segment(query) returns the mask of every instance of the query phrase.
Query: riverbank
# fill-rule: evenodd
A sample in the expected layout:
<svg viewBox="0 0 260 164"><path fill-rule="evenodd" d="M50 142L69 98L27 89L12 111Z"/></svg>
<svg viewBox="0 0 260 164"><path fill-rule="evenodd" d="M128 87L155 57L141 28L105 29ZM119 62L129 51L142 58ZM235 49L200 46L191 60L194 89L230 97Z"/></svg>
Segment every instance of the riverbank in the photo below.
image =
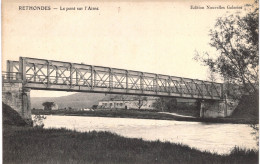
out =
<svg viewBox="0 0 260 164"><path fill-rule="evenodd" d="M104 110L84 111L76 111L58 110L52 111L36 110L32 110L32 114L39 115L63 115L74 116L83 116L104 117L125 118L150 119L166 120L187 121L199 122L212 123L223 123L244 124L257 124L258 120L257 119L245 118L237 118L239 117L234 118L230 117L222 118L209 118L189 117L183 117L181 116L164 113L155 112L151 111L147 111L127 110Z"/></svg>
<svg viewBox="0 0 260 164"><path fill-rule="evenodd" d="M4 126L3 133L3 159L4 163L68 163L104 163L108 164L125 163L138 163L142 164L149 163L157 163L194 164L208 163L217 164L224 164L235 163L240 164L249 163L251 164L258 163L258 152L254 152L253 150L242 150L235 148L230 155L219 155L206 152L202 152L180 144L165 143L157 141L151 142L140 139L132 139L126 138L107 132L95 132L95 131L83 133L64 129L47 129L24 127Z"/></svg>
<svg viewBox="0 0 260 164"><path fill-rule="evenodd" d="M137 164L156 164L154 163L163 164L199 164L203 163L222 164L232 164L230 163L242 164L247 163L254 164L258 164L258 152L251 150L243 150L236 148L228 155L219 155L207 152L203 152L184 145L155 141L151 142L140 139L133 139L127 138L108 132L94 132L96 131L82 133L70 130L62 129L45 129L26 126L17 113L8 106L3 104L3 163L19 163L23 164L46 163L50 164L63 163L83 163L130 164L136 163Z"/></svg>

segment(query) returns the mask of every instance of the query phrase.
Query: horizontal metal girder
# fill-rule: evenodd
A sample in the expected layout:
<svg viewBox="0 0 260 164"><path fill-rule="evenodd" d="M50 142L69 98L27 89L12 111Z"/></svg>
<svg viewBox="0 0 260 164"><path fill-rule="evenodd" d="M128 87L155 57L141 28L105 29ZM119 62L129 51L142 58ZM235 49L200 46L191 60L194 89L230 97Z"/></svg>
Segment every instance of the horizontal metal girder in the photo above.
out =
<svg viewBox="0 0 260 164"><path fill-rule="evenodd" d="M114 68L67 62L32 58L21 57L19 62L13 61L10 66L16 65L22 67L17 70L21 75L25 87L33 89L50 90L57 90L81 92L115 93L120 94L132 94L152 96L183 97L181 98L211 99L218 100L223 98L223 84L219 83L214 83L207 81L158 74L136 71Z"/></svg>

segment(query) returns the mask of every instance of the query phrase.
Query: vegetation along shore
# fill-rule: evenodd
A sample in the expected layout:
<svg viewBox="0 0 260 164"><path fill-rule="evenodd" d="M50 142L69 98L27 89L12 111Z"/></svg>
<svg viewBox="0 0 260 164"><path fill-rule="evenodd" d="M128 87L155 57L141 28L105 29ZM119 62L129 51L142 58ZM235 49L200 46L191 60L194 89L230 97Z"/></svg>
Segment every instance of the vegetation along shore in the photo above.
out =
<svg viewBox="0 0 260 164"><path fill-rule="evenodd" d="M68 111L62 110L52 111L36 110L32 110L32 114L39 115L54 115L75 116L83 116L102 117L106 117L123 118L127 118L148 119L168 120L185 121L193 121L197 122L216 123L228 123L241 124L245 124L258 123L258 119L253 119L250 117L237 117L217 118L210 118L190 117L184 117L176 115L172 115L169 113L162 113L150 111L125 110L105 110L85 111Z"/></svg>
<svg viewBox="0 0 260 164"><path fill-rule="evenodd" d="M242 163L240 164L251 163L251 164L258 163L258 151L252 150L243 150L239 148L234 148L230 155L220 155L207 152L203 152L184 145L165 142L155 141L151 142L140 139L133 139L125 138L109 132L97 132L95 131L82 133L70 130L62 129L46 129L27 126L15 111L3 103L3 162L6 163L84 163L132 163L138 163L142 164L149 163L158 163L195 164L208 163L210 160L212 164Z"/></svg>

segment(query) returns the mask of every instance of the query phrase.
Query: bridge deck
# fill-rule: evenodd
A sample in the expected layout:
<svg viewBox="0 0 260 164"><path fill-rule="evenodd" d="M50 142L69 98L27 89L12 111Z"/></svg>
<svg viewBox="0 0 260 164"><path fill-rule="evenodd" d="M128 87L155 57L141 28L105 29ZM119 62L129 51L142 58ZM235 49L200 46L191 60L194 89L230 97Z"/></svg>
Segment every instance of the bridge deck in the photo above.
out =
<svg viewBox="0 0 260 164"><path fill-rule="evenodd" d="M23 82L24 87L33 89L46 90L60 90L64 91L87 92L107 93L126 94L153 96L159 96L180 97L185 98L206 99L219 100L223 98L223 85L224 84L186 78L171 76L128 70L82 64L57 61L40 59L20 57L20 61L7 61L7 74L3 77L8 81L12 81L16 80Z"/></svg>

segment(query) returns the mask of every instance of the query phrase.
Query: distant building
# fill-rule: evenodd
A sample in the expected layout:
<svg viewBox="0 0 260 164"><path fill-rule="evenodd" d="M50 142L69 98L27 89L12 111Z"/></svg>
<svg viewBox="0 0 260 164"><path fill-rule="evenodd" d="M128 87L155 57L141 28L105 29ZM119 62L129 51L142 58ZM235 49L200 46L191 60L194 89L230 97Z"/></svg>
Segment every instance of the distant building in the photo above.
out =
<svg viewBox="0 0 260 164"><path fill-rule="evenodd" d="M95 111L92 109L87 108L83 108L79 110L77 111Z"/></svg>
<svg viewBox="0 0 260 164"><path fill-rule="evenodd" d="M154 110L153 103L154 103L156 99L153 97L142 97L142 98L135 96L125 96L119 95L121 96L106 97L100 101L99 100L98 108L105 109L139 109L139 107L143 110Z"/></svg>
<svg viewBox="0 0 260 164"><path fill-rule="evenodd" d="M140 105L142 110L156 110L156 109L153 104L156 102L157 97L145 97L145 100L140 99L140 97L136 96L116 95L118 96L110 96L106 97L100 101L99 100L98 107L96 108L101 109L139 109ZM196 104L196 100L192 99L186 99L176 98L177 102L177 105L180 106L184 107L185 106L193 106Z"/></svg>

